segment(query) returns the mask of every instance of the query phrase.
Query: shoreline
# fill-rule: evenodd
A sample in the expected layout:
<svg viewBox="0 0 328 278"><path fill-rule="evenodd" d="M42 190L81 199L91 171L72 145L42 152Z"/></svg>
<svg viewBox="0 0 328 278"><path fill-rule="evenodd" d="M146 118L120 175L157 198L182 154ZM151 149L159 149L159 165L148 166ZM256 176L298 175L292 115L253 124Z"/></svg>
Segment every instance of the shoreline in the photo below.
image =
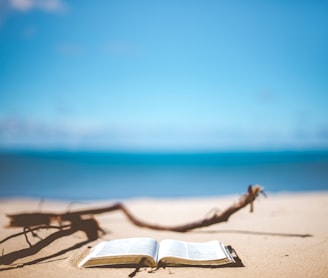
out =
<svg viewBox="0 0 328 278"><path fill-rule="evenodd" d="M131 197L113 198L101 198L101 197L93 199L81 199L59 198L43 196L44 197L38 197L26 195L8 196L0 196L0 202L13 201L21 200L22 201L30 201L47 202L62 203L87 204L93 203L116 202L125 202L143 200L164 200L162 201L186 200L219 199L234 198L236 199L246 192L237 192L235 193L229 193L217 195L213 195L195 196L192 195L188 196L187 195L183 196L175 195L177 196L154 196L148 195ZM316 190L296 190L274 191L266 191L264 187L265 194L269 197L290 196L288 195L296 196L307 195L328 194L328 189Z"/></svg>

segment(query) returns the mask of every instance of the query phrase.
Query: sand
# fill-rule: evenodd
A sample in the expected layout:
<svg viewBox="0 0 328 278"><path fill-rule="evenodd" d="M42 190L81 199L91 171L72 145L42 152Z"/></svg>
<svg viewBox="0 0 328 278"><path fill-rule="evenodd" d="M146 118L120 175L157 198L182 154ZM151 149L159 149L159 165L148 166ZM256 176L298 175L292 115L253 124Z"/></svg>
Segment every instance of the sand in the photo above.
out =
<svg viewBox="0 0 328 278"><path fill-rule="evenodd" d="M148 268L142 268L134 275L137 277L189 277L328 277L328 192L310 192L312 193L271 194L266 198L257 199L255 203L255 211L250 214L248 208L243 209L232 216L228 222L214 225L185 233L155 231L134 226L119 212L107 213L95 216L99 223L107 233L96 241L85 243L86 237L82 231L57 239L35 254L14 261L8 265L0 265L0 277L128 277L136 269L132 268L84 268L80 269L76 266L81 257L93 246L102 240L106 240L130 237L152 237L159 241L166 238L179 239L188 241L201 242L212 240L218 240L234 248L241 262L235 266L211 268L189 267L173 267L161 268L150 274ZM149 222L174 225L202 218L213 208L224 209L237 200L238 196L183 199L131 199L124 202L129 209L138 217ZM0 240L22 231L22 228L5 228L8 223L7 213L35 211L63 212L68 208L69 202L53 201L45 201L40 205L40 200L20 199L3 200L0 203ZM29 247L23 235L11 239L1 244L1 253L6 255ZM78 209L112 204L112 201L71 204L71 209ZM38 235L44 239L56 230L39 230ZM29 236L31 243L36 244L40 239Z"/></svg>

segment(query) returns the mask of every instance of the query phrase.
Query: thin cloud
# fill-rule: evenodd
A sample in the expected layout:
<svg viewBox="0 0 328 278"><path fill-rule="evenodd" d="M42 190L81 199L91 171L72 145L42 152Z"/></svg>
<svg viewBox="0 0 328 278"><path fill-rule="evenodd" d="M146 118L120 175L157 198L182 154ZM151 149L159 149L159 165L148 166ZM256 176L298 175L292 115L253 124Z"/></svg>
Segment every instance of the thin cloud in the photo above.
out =
<svg viewBox="0 0 328 278"><path fill-rule="evenodd" d="M36 148L46 148L51 147L62 148L76 148L138 150L206 150L271 149L300 149L328 147L327 132L326 128L311 130L304 130L302 136L298 133L291 131L284 133L277 131L254 129L256 130L241 129L237 127L223 128L225 127L191 127L171 126L162 127L148 126L113 125L91 121L79 121L66 119L65 121L55 122L45 122L37 120L29 120L18 117L0 117L0 148L15 148L19 147Z"/></svg>
<svg viewBox="0 0 328 278"><path fill-rule="evenodd" d="M29 120L18 117L0 117L0 148L17 147L21 146L29 148L47 147L51 146L56 147L65 147L78 146L82 147L87 145L91 142L96 142L98 138L104 138L104 129L96 123L77 122L69 123L50 123L33 120Z"/></svg>
<svg viewBox="0 0 328 278"><path fill-rule="evenodd" d="M4 25L7 20L13 13L18 12L22 12L26 13L32 11L37 10L49 13L54 13L58 14L67 12L69 9L69 5L63 0L0 0L0 30ZM30 33L28 36L32 34Z"/></svg>
<svg viewBox="0 0 328 278"><path fill-rule="evenodd" d="M15 10L24 11L29 11L37 9L37 10L41 10L49 12L62 12L67 10L68 6L66 3L61 0L9 0L10 7Z"/></svg>

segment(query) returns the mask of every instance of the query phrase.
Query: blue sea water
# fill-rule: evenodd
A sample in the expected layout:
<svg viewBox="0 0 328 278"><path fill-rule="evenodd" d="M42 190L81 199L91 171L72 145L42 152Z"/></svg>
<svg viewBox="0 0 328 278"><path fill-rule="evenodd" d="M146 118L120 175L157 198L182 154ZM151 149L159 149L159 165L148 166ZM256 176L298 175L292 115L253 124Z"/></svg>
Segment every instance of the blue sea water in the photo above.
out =
<svg viewBox="0 0 328 278"><path fill-rule="evenodd" d="M203 197L244 193L249 184L256 183L263 185L267 192L313 191L328 190L328 151L284 152L243 152L160 154L134 153L92 152L64 151L19 151L0 153L0 198L15 197L31 197L53 199L80 200L121 199L139 197Z"/></svg>

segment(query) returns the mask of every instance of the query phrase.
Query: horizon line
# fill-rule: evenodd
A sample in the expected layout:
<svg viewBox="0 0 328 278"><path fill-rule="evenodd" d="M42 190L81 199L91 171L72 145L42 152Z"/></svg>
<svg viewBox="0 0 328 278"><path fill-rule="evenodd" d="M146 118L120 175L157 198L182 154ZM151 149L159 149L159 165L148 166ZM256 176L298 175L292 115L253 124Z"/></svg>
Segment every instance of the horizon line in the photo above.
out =
<svg viewBox="0 0 328 278"><path fill-rule="evenodd" d="M196 148L186 149L180 148L168 149L154 148L150 149L142 148L98 148L74 147L76 148L68 147L55 147L47 148L43 147L39 148L31 147L20 147L4 148L0 146L0 153L57 153L96 153L129 154L208 154L231 153L298 153L321 152L328 152L328 147L296 148Z"/></svg>

